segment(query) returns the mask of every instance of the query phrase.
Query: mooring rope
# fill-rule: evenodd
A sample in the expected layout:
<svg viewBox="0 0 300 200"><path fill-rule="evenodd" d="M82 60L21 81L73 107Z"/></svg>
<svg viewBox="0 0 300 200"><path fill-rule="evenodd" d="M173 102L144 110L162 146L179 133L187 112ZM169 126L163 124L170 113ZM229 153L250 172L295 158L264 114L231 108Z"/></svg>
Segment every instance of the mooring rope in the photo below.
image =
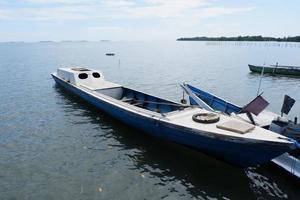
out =
<svg viewBox="0 0 300 200"><path fill-rule="evenodd" d="M182 107L196 107L193 105L187 105L181 104L177 103L179 104L174 103L160 102L152 101L148 101L140 100L132 99L131 101L135 102L146 103L150 103L164 105L168 105Z"/></svg>

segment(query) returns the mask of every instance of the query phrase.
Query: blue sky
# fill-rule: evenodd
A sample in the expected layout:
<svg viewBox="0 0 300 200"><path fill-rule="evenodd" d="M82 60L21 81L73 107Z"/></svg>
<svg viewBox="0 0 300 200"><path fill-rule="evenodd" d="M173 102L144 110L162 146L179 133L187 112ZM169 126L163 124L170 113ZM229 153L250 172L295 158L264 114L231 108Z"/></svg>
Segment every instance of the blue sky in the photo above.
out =
<svg viewBox="0 0 300 200"><path fill-rule="evenodd" d="M0 41L29 41L52 40L56 41L67 40L101 40L105 39L114 40L174 40L179 37L206 36L227 36L250 35L259 35L280 37L300 35L300 28L299 24L300 14L300 0L199 0L88 0L0 0Z"/></svg>

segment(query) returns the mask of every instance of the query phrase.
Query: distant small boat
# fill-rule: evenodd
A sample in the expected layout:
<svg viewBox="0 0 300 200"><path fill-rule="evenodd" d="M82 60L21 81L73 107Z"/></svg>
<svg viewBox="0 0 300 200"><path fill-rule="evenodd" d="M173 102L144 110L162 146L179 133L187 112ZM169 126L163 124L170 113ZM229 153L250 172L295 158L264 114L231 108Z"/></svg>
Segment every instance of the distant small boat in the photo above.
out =
<svg viewBox="0 0 300 200"><path fill-rule="evenodd" d="M264 163L284 153L296 148L296 143L286 137L254 125L249 124L238 119L220 113L212 112L197 106L188 106L157 97L114 83L105 80L102 73L98 71L84 68L59 68L52 76L58 85L77 95L91 104L115 118L128 125L136 128L144 132L162 139L167 140L196 149L234 165L242 167L246 167Z"/></svg>
<svg viewBox="0 0 300 200"><path fill-rule="evenodd" d="M271 74L276 75L274 74L289 75L296 76L300 76L300 66L287 66L281 65L275 64L277 65L271 65L261 66L248 64L249 68L252 72L261 73L263 70L263 73Z"/></svg>
<svg viewBox="0 0 300 200"><path fill-rule="evenodd" d="M106 56L114 56L116 54L114 53L106 53Z"/></svg>

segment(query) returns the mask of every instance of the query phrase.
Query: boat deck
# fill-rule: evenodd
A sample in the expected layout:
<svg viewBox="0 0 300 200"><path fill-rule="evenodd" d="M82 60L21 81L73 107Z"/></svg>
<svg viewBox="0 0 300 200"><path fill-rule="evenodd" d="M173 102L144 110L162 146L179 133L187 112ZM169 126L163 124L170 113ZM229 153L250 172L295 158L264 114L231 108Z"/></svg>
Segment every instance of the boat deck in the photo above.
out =
<svg viewBox="0 0 300 200"><path fill-rule="evenodd" d="M215 134L230 136L243 138L247 139L252 138L250 139L260 140L264 141L267 140L275 142L282 142L281 138L285 138L283 136L273 132L269 131L257 126L252 130L248 132L243 134L218 128L216 128L218 124L219 125L225 123L225 122L234 121L238 123L249 124L240 120L232 118L222 114L220 114L220 120L216 123L206 124L200 123L193 121L192 117L191 116L198 113L205 113L209 112L200 108L194 108L192 109L187 109L187 110L176 113L171 114L166 117L167 119L168 120L175 124L186 127L204 131L211 133L217 133ZM291 143L289 142L287 141L287 143Z"/></svg>

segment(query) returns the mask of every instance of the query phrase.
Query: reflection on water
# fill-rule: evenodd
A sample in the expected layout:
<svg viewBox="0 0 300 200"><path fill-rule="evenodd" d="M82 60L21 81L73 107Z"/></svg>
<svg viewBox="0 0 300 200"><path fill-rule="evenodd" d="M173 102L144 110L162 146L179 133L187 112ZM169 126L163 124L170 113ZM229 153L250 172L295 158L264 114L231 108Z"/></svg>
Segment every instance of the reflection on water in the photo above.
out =
<svg viewBox="0 0 300 200"><path fill-rule="evenodd" d="M270 180L270 179L263 175L256 172L256 170L252 170L250 169L246 171L248 177L251 181L251 182L250 186L257 195L262 195L260 194L266 193L270 196L278 197L281 198L287 198L288 196L288 195L282 192L276 183Z"/></svg>
<svg viewBox="0 0 300 200"><path fill-rule="evenodd" d="M102 70L108 79L153 94L177 101L181 98L182 94L178 84L185 81L242 105L251 100L256 94L260 75L249 73L247 64L254 62L263 63L265 59L264 52L270 52L271 46L266 50L264 45L251 46L239 45L211 45L203 43L163 43L135 43L110 43L24 44L5 45L0 44L0 79L4 81L1 89L0 109L0 199L181 199L299 199L299 181L291 177L277 167L271 164L245 169L235 168L196 151L171 143L150 137L135 129L128 127L57 86L49 76L58 66L72 65L87 66ZM284 94L288 94L296 99L300 98L299 88L300 79L292 77L275 77L266 75L263 79L261 88L266 99L271 103L269 109L279 112ZM272 55L268 62L272 63L281 58L280 63L297 64L288 62L292 60L300 63L299 50L272 46ZM115 57L105 57L106 48L117 53ZM296 103L291 115L299 113L299 104ZM121 65L117 64L121 59Z"/></svg>

